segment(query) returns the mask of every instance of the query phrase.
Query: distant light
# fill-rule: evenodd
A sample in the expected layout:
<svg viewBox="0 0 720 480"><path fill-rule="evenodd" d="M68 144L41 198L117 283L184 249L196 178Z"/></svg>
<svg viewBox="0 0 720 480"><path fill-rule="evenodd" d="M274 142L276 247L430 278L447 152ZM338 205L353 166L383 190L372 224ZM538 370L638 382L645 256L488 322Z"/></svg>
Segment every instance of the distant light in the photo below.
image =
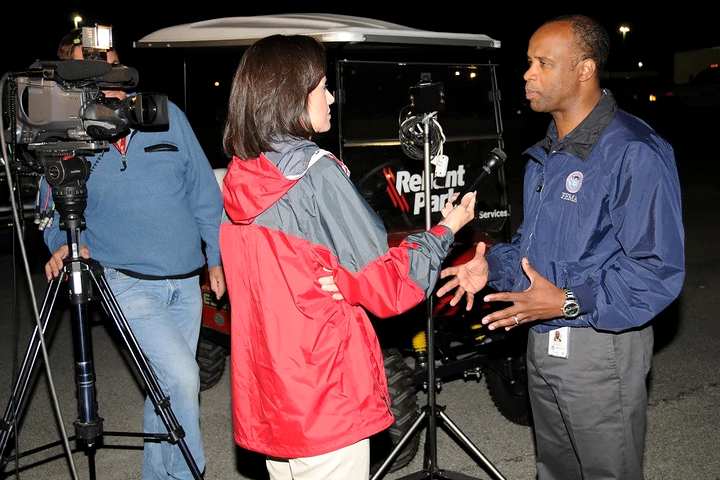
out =
<svg viewBox="0 0 720 480"><path fill-rule="evenodd" d="M220 82L219 81L215 81L213 85L216 87L219 87L220 86Z"/></svg>
<svg viewBox="0 0 720 480"><path fill-rule="evenodd" d="M79 15L77 15L77 14L73 16L72 20L74 24L74 28L77 29L79 24L83 22L83 18Z"/></svg>
<svg viewBox="0 0 720 480"><path fill-rule="evenodd" d="M458 70L455 71L455 76L460 76L461 74L462 73Z"/></svg>
<svg viewBox="0 0 720 480"><path fill-rule="evenodd" d="M650 94L649 97L649 102L655 102L657 101L657 97L653 94Z"/></svg>
<svg viewBox="0 0 720 480"><path fill-rule="evenodd" d="M638 68L643 68L643 64L644 65L642 61L639 61L637 65L638 65Z"/></svg>
<svg viewBox="0 0 720 480"><path fill-rule="evenodd" d="M476 72L470 72L470 78L472 79L476 78L477 74Z"/></svg>
<svg viewBox="0 0 720 480"><path fill-rule="evenodd" d="M720 67L720 64L716 63L712 64L710 64L709 67L710 68L712 69Z"/></svg>
<svg viewBox="0 0 720 480"><path fill-rule="evenodd" d="M623 40L624 40L628 32L629 34L630 30L630 27L626 25L620 25L620 28L619 26L618 31L622 34Z"/></svg>

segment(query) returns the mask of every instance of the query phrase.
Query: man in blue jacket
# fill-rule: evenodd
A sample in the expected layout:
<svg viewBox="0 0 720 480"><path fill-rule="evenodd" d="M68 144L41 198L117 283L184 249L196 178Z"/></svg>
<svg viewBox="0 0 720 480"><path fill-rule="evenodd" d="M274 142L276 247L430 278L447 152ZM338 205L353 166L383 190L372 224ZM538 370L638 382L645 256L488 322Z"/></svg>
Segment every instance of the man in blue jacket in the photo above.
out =
<svg viewBox="0 0 720 480"><path fill-rule="evenodd" d="M220 261L218 239L223 200L212 169L185 116L176 105L168 103L169 130L160 132L135 131L111 145L109 150L90 157L91 173L87 181L88 198L85 213L87 228L81 234L81 256L92 256L104 266L104 274L165 393L170 399L172 409L185 432L185 440L201 472L205 465L202 437L199 425L199 373L195 357L201 322L202 301L198 275L207 261L211 287L219 298L226 289ZM178 447L168 443L147 442L144 450L143 479L189 479L193 477ZM55 213L55 220L45 232L45 241L53 254L45 267L47 279L58 275L67 256L66 232L58 229L59 219ZM148 397L145 404L144 431L150 433L165 433L166 429ZM75 59L82 59L82 47L74 44L70 51ZM106 96L125 97L123 91L107 91ZM49 199L49 188L40 192ZM204 256L201 241L206 245Z"/></svg>
<svg viewBox="0 0 720 480"><path fill-rule="evenodd" d="M438 292L442 294L459 284L452 304L456 304L465 293L471 306L472 295L488 284L502 293L488 295L484 300L509 302L513 305L484 317L483 322L491 329L530 325L527 362L539 479L642 479L647 397L646 382L652 359L653 335L649 322L679 295L684 277L684 244L679 183L672 148L644 122L618 108L610 92L599 87L599 73L607 58L609 41L606 31L592 19L576 15L553 20L540 27L529 40L525 95L534 111L551 113L552 119L545 138L525 152L529 157L524 179L524 220L510 244L497 244L485 255L485 245L479 244L476 259L465 265L444 270L442 276L456 276Z"/></svg>

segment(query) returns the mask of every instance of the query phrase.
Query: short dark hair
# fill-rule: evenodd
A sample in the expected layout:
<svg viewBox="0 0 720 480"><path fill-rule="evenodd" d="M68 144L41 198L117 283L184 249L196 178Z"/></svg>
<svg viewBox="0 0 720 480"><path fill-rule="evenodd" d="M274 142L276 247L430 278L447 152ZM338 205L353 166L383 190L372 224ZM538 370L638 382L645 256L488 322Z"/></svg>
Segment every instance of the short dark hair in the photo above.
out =
<svg viewBox="0 0 720 480"><path fill-rule="evenodd" d="M597 21L589 17L577 14L560 16L546 23L562 22L566 22L570 23L572 29L576 40L577 45L581 52L581 56L580 60L592 59L595 63L599 72L603 71L608 59L610 42L608 33L604 27Z"/></svg>
<svg viewBox="0 0 720 480"><path fill-rule="evenodd" d="M82 29L76 28L63 36L58 45L57 54L58 59L63 60L67 60L72 59L73 50L75 46L82 46Z"/></svg>
<svg viewBox="0 0 720 480"><path fill-rule="evenodd" d="M307 95L314 90L325 75L326 67L325 51L322 45L311 37L297 35L293 36L274 35L262 39L250 46L244 54L233 79L223 140L224 149L227 155L242 158L254 158L265 152L272 150L271 144L284 136L310 138L314 132L307 110Z"/></svg>

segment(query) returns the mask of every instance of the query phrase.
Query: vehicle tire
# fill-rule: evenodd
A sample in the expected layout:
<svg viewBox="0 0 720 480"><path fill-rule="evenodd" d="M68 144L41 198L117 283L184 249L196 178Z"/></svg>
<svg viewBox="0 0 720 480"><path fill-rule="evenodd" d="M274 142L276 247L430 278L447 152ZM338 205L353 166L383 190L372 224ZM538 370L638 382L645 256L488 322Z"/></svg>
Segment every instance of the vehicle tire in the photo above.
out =
<svg viewBox="0 0 720 480"><path fill-rule="evenodd" d="M530 425L531 419L531 412L527 387L527 373L524 353L513 356L502 357L492 360L484 370L488 391L495 405L504 417L514 423L526 426Z"/></svg>
<svg viewBox="0 0 720 480"><path fill-rule="evenodd" d="M208 390L217 384L222 377L225 367L226 350L222 346L215 343L208 339L201 336L198 346L197 353L197 362L199 367L200 377L200 387L201 391Z"/></svg>
<svg viewBox="0 0 720 480"><path fill-rule="evenodd" d="M404 361L403 357L397 349L389 349L384 351L384 365L388 383L388 389L391 400L391 410L395 418L395 423L388 429L372 437L371 442L371 471L375 472L382 464L395 446L411 426L418 416L418 406L417 391L413 379L413 371ZM420 435L416 434L409 441L390 467L387 472L392 472L404 467L412 461L418 451L420 439Z"/></svg>

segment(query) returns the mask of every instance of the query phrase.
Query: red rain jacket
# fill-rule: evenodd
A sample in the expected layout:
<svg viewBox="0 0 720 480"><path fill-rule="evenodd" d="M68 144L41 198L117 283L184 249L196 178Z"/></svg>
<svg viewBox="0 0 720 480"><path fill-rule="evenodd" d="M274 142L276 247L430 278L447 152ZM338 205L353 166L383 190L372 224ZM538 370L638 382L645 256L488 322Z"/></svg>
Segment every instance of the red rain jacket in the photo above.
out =
<svg viewBox="0 0 720 480"><path fill-rule="evenodd" d="M280 458L312 457L347 446L387 428L393 423L381 349L364 307L382 318L398 314L418 304L432 290L442 261L453 239L452 231L442 226L407 238L399 247L389 249L382 223L356 190L344 165L309 141L292 140L273 147L277 150L254 159L233 159L224 180L225 209L233 223L223 224L220 235L222 258L232 307L231 367L233 424L235 441L244 448ZM327 275L330 270L346 300L338 302L320 288L317 278Z"/></svg>

